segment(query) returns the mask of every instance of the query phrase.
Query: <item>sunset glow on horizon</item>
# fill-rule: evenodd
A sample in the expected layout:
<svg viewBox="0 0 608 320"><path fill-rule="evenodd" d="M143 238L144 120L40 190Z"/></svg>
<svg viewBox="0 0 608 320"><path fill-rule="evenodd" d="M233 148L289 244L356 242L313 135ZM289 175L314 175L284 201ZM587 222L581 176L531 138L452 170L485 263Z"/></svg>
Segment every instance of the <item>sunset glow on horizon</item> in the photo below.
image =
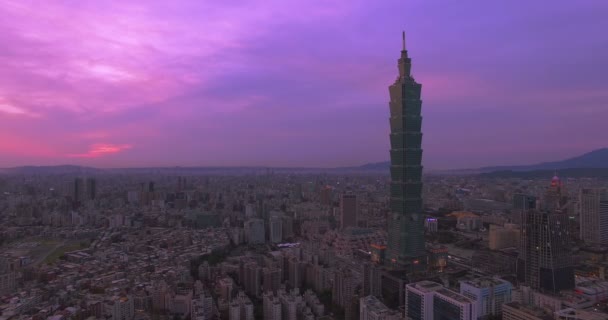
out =
<svg viewBox="0 0 608 320"><path fill-rule="evenodd" d="M100 167L173 166L269 166L320 167L348 166L389 160L388 86L396 79L402 29L406 29L408 52L412 58L414 78L422 84L424 166L430 168L465 168L504 164L522 164L563 159L607 146L605 124L608 114L607 68L608 44L606 38L608 3L604 1L555 1L550 3L418 0L360 1L343 0L281 1L115 1L109 2L0 0L0 131L0 166L77 164Z"/></svg>

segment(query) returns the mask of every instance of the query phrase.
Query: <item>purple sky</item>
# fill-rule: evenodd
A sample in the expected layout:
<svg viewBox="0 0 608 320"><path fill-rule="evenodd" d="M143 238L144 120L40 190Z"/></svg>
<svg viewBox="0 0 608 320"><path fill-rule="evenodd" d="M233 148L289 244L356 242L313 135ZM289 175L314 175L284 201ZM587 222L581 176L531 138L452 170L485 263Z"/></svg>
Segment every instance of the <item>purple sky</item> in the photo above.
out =
<svg viewBox="0 0 608 320"><path fill-rule="evenodd" d="M608 145L608 1L381 0L149 1L0 1L0 166L74 164L104 167L193 165L332 166L354 165L388 160L388 86L395 80L402 32L405 28L415 78L423 85L424 166L435 169L472 167L501 164L522 164L570 157Z"/></svg>

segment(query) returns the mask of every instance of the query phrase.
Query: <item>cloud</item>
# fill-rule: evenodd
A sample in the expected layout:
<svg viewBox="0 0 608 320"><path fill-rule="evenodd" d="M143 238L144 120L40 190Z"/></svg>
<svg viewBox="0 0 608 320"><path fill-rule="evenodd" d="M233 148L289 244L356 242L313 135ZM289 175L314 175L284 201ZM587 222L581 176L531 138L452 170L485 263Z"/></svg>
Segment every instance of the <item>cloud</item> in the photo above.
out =
<svg viewBox="0 0 608 320"><path fill-rule="evenodd" d="M102 144L97 144L91 145L89 150L87 153L77 154L69 154L68 157L79 158L97 158L118 153L132 148L132 146L127 144L116 145L114 144L100 143Z"/></svg>

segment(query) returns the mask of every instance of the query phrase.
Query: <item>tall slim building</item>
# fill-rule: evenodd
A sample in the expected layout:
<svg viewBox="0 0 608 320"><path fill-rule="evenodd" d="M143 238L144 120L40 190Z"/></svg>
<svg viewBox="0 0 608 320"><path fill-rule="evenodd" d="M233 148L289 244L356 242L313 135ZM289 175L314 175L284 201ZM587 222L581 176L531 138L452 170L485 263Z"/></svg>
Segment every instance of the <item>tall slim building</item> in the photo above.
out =
<svg viewBox="0 0 608 320"><path fill-rule="evenodd" d="M608 189L587 189L581 189L579 194L580 230L580 237L585 243L594 244L608 245Z"/></svg>
<svg viewBox="0 0 608 320"><path fill-rule="evenodd" d="M357 200L356 195L352 194L343 194L340 199L340 225L342 229L349 227L357 227Z"/></svg>
<svg viewBox="0 0 608 320"><path fill-rule="evenodd" d="M85 190L84 182L82 178L75 178L72 190L72 195L73 201L78 202L82 201L84 200Z"/></svg>
<svg viewBox="0 0 608 320"><path fill-rule="evenodd" d="M85 181L87 182L86 189L87 200L94 200L96 197L97 189L96 180L93 178L89 178Z"/></svg>
<svg viewBox="0 0 608 320"><path fill-rule="evenodd" d="M421 112L421 84L417 83L411 75L411 61L405 46L405 34L403 34L403 48L398 63L399 75L394 84L389 86L390 100L390 132L391 183L390 200L391 214L388 224L388 261L391 267L401 269L413 265L421 264L425 255L424 228L424 216L422 212L422 184L421 180L422 168L421 162L422 158L421 143L422 139L421 126L422 121Z"/></svg>
<svg viewBox="0 0 608 320"><path fill-rule="evenodd" d="M282 217L277 215L274 215L270 217L269 222L269 239L271 243L279 243L281 242L283 238L282 231Z"/></svg>

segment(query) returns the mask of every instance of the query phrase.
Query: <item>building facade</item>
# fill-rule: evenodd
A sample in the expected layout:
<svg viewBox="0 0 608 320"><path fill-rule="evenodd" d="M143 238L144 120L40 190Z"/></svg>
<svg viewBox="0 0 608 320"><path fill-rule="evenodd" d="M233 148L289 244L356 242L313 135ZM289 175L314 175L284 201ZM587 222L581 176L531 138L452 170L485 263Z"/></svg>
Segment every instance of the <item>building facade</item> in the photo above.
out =
<svg viewBox="0 0 608 320"><path fill-rule="evenodd" d="M579 193L580 230L580 237L586 244L601 245L608 245L608 190L606 189L594 188L582 188Z"/></svg>
<svg viewBox="0 0 608 320"><path fill-rule="evenodd" d="M352 194L343 194L340 198L340 227L343 229L350 227L357 227L357 199L356 195Z"/></svg>
<svg viewBox="0 0 608 320"><path fill-rule="evenodd" d="M403 48L398 63L399 75L394 84L389 86L390 100L390 134L391 182L390 201L391 213L388 224L388 263L394 268L410 268L424 261L425 252L424 229L424 216L422 212L422 184L421 180L422 170L422 153L421 144L422 140L421 125L422 121L421 112L421 85L415 81L411 74L411 60L405 47L405 35L403 35Z"/></svg>

